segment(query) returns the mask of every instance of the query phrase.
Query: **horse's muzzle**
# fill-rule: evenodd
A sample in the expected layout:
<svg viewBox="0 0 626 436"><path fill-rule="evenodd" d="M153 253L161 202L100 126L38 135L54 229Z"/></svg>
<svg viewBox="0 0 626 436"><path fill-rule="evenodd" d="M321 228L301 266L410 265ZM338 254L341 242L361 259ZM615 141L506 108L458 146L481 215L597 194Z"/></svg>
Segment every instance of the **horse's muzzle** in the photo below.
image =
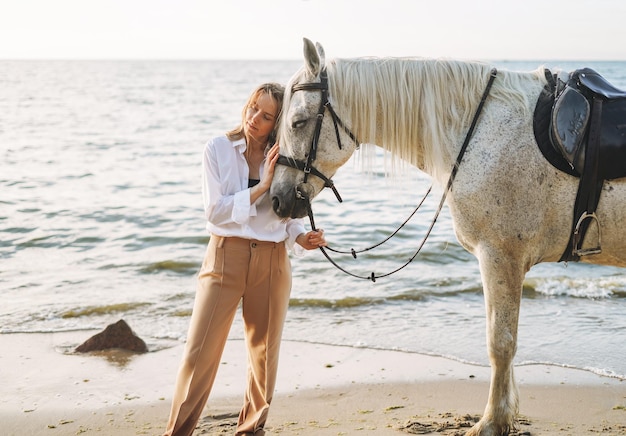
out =
<svg viewBox="0 0 626 436"><path fill-rule="evenodd" d="M273 210L280 218L301 218L307 216L311 199L314 193L314 189L309 183L301 183L289 191L277 192L271 197Z"/></svg>

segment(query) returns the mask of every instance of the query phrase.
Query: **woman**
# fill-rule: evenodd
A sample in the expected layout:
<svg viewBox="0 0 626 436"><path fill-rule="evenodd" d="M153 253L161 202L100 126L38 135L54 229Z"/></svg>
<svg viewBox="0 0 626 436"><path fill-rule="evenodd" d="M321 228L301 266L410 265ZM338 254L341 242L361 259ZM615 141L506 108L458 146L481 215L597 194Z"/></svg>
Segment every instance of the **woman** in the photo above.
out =
<svg viewBox="0 0 626 436"><path fill-rule="evenodd" d="M287 250L296 243L309 250L326 245L322 230L306 233L301 220L282 220L274 214L268 194L279 152L275 139L275 129L281 111L284 88L276 83L268 83L260 86L253 92L243 110L241 125L225 135L209 140L205 148L203 162L203 193L207 227L211 235L209 244L201 270L185 348L177 378L166 436L192 435L210 393L234 316L241 300L248 356L248 383L235 435L262 435L275 385L280 343L291 290L291 268Z"/></svg>

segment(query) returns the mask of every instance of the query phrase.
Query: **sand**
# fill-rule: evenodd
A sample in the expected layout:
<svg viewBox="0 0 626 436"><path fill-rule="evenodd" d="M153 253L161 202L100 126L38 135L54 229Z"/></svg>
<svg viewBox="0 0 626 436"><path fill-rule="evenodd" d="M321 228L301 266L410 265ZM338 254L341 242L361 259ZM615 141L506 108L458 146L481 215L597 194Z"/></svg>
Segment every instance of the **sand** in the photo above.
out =
<svg viewBox="0 0 626 436"><path fill-rule="evenodd" d="M481 415L487 398L490 369L484 367L468 365L447 359L410 353L284 341L277 388L267 424L268 435L394 435L411 434L462 435L470 423ZM96 332L83 332L43 334L0 334L0 436L97 434L102 435L160 435L167 419L175 375L182 350L182 344L138 356L117 351L84 355L67 353ZM517 366L516 375L520 390L520 423L517 435L626 435L626 381L596 375L586 371L543 365ZM245 346L241 340L230 340L227 345L214 389L196 434L234 434L234 425L243 394L245 378Z"/></svg>

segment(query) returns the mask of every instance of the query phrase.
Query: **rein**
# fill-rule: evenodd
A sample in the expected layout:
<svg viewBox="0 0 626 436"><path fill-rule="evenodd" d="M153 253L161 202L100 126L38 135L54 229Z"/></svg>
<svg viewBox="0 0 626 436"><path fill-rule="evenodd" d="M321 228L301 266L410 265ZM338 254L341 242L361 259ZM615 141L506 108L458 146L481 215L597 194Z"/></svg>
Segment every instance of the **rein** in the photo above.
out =
<svg viewBox="0 0 626 436"><path fill-rule="evenodd" d="M328 108L333 120L339 148L342 148L339 136L338 127L340 125L355 143L359 144L354 134L343 124L330 104L328 97L328 83L326 71L324 68L320 74L321 83L295 84L291 93L300 90L322 90L322 101L318 110L316 127L309 154L306 162L291 159L280 155L278 163L304 171L304 182L306 183L308 174L311 173L325 181L325 187L330 187L340 203L342 200L332 181L312 166L317 150L325 109ZM338 269L346 274L356 278L370 280L374 282L379 278L387 277L401 270L411 263L420 252L433 229L445 202L447 194L450 190L472 136L486 100L497 74L497 68L492 68L489 79L455 162L436 212L426 233L414 254L404 264L388 273L377 275L373 272L368 276L361 276L348 271L336 263L329 255L324 247L319 248L328 261ZM352 248L349 252L336 250L326 247L330 251L343 254L351 254L356 259L356 254L370 250L381 245L393 237L413 216L422 205L432 189L431 185L416 208L397 230L381 242L368 248L357 251ZM317 231L310 200L298 190L297 194L299 199L307 201L307 211L312 230Z"/></svg>

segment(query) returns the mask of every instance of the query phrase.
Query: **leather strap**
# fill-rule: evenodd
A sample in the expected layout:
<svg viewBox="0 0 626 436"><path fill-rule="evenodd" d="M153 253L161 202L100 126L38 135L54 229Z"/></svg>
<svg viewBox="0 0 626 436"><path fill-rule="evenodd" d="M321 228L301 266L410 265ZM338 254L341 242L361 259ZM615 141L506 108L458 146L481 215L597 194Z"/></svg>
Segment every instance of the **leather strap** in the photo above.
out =
<svg viewBox="0 0 626 436"><path fill-rule="evenodd" d="M575 202L572 229L569 242L559 261L579 261L581 256L581 246L591 221L596 218L595 213L599 200L604 180L599 177L599 161L601 117L603 100L595 96L593 102L589 133L585 153L585 161ZM598 232L601 229L598 224Z"/></svg>

